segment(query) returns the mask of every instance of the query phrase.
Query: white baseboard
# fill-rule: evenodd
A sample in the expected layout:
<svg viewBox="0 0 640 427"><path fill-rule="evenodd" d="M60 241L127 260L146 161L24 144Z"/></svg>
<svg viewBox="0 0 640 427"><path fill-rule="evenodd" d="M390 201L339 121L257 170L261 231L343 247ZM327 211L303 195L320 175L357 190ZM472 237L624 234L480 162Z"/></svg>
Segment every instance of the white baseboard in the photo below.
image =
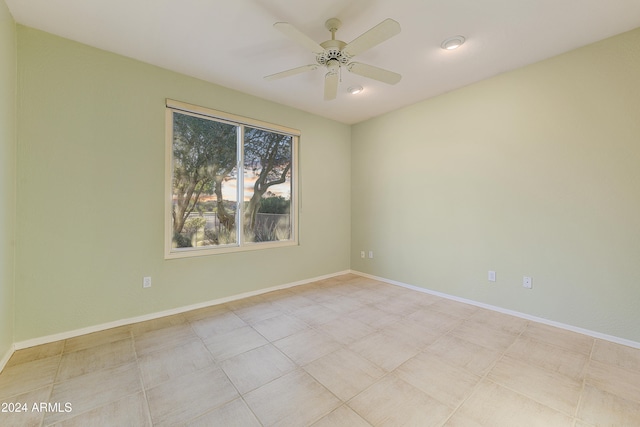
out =
<svg viewBox="0 0 640 427"><path fill-rule="evenodd" d="M330 274L285 284L243 293L204 302L134 317L101 324L60 333L36 338L15 343L14 342L13 349L7 357L7 362L14 350L18 350L84 335L109 329L168 316L233 301L274 291L285 289L310 283L350 273L351 271L347 270Z"/></svg>
<svg viewBox="0 0 640 427"><path fill-rule="evenodd" d="M394 285L456 301L476 306L509 315L567 330L630 347L640 349L640 342L638 342L578 327L542 318L511 310L459 297L396 281L353 270L350 273L375 280Z"/></svg>
<svg viewBox="0 0 640 427"><path fill-rule="evenodd" d="M15 350L15 344L12 344L4 355L0 359L0 372L4 371L3 370L10 358L13 354Z"/></svg>

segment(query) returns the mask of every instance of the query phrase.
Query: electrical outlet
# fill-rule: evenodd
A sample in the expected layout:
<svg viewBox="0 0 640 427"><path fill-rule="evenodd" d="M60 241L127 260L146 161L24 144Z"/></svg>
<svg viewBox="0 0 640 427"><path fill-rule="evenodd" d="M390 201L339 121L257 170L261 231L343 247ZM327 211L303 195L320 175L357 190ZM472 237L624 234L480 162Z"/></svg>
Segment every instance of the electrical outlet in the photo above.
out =
<svg viewBox="0 0 640 427"><path fill-rule="evenodd" d="M368 256L371 260L372 259L374 258L373 251L369 251Z"/></svg>
<svg viewBox="0 0 640 427"><path fill-rule="evenodd" d="M360 257L364 259L365 257L365 251L361 251L360 253Z"/></svg>
<svg viewBox="0 0 640 427"><path fill-rule="evenodd" d="M532 289L532 277L523 276L523 287L525 288Z"/></svg>
<svg viewBox="0 0 640 427"><path fill-rule="evenodd" d="M144 277L143 280L143 288L150 288L151 286L151 277Z"/></svg>
<svg viewBox="0 0 640 427"><path fill-rule="evenodd" d="M492 282L495 282L496 280L496 272L494 271L488 271L488 280Z"/></svg>

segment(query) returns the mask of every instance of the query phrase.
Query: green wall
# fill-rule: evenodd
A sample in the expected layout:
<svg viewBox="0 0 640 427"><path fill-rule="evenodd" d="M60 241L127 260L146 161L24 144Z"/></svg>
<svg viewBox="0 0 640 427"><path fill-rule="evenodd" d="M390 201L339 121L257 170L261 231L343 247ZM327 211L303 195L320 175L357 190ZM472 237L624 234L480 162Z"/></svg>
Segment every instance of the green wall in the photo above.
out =
<svg viewBox="0 0 640 427"><path fill-rule="evenodd" d="M342 271L349 269L350 233L350 127L306 113L18 25L18 162L17 217L16 342L193 304ZM300 183L301 187L300 246L184 259L163 260L164 210L165 97L302 130L300 145ZM142 276L152 276L153 288L142 289Z"/></svg>
<svg viewBox="0 0 640 427"><path fill-rule="evenodd" d="M16 189L16 65L17 61L16 48L16 25L4 1L0 0L0 360L7 354L13 344L14 314L14 274Z"/></svg>
<svg viewBox="0 0 640 427"><path fill-rule="evenodd" d="M640 342L640 29L487 80L354 126L352 130L352 269L586 329ZM522 276L533 276L533 290L522 288ZM375 259L359 259L360 250L374 250ZM497 271L497 282L487 282L488 269Z"/></svg>

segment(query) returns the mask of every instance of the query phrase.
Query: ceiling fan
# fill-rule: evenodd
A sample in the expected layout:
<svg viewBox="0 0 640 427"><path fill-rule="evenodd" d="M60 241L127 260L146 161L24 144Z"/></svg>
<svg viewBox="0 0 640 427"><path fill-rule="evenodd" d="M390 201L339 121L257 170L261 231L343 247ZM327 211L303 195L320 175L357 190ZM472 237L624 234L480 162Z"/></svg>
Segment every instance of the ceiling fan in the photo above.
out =
<svg viewBox="0 0 640 427"><path fill-rule="evenodd" d="M335 34L341 25L341 21L336 18L332 18L326 21L325 26L331 33L331 39L319 44L314 41L289 23L283 22L274 23L274 27L295 42L316 54L316 64L310 64L284 71L264 77L267 80L273 80L314 70L323 65L328 71L325 76L324 95L324 100L332 100L336 98L340 71L343 66L350 72L369 78L393 85L400 81L401 75L394 72L370 65L350 61L353 57L375 46L400 33L401 29L399 23L392 19L386 19L349 43L335 39Z"/></svg>

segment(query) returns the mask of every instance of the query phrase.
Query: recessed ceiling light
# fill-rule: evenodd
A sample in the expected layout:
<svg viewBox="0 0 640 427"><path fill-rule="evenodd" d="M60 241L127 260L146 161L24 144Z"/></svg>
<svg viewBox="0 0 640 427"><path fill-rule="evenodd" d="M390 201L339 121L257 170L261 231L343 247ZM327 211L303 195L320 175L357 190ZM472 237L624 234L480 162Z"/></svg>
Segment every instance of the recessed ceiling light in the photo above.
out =
<svg viewBox="0 0 640 427"><path fill-rule="evenodd" d="M465 37L458 35L456 36L450 37L444 40L441 45L441 48L447 50L452 50L456 49L462 45L465 41Z"/></svg>
<svg viewBox="0 0 640 427"><path fill-rule="evenodd" d="M363 87L361 86L352 86L348 88L347 92L353 95L361 93L363 91Z"/></svg>

